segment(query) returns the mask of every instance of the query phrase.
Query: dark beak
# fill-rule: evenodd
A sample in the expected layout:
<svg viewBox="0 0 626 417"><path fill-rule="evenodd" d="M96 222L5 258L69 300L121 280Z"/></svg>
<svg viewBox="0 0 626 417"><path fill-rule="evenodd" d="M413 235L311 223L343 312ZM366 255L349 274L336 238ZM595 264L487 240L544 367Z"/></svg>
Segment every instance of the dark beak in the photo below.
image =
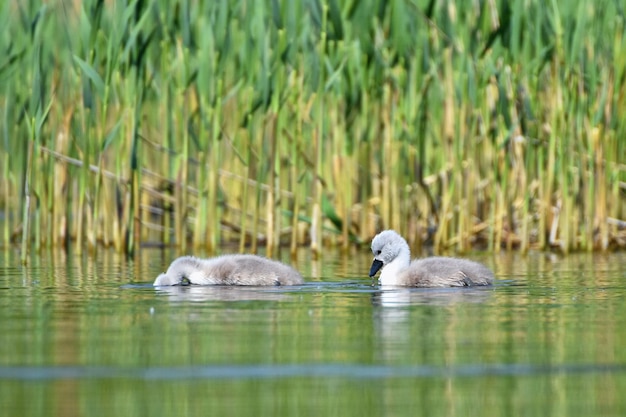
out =
<svg viewBox="0 0 626 417"><path fill-rule="evenodd" d="M375 259L374 259L371 266L369 274L369 277L373 277L382 267L383 266L383 262L379 260Z"/></svg>

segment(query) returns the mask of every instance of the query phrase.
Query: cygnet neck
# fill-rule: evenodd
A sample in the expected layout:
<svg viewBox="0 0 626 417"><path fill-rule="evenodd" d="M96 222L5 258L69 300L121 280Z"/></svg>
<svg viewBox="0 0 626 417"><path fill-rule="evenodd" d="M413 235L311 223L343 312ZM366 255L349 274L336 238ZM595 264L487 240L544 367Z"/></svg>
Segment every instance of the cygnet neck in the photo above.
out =
<svg viewBox="0 0 626 417"><path fill-rule="evenodd" d="M400 285L400 273L409 266L410 262L410 251L407 244L407 247L403 247L395 258L389 263L384 266L382 270L380 275L379 280L380 285Z"/></svg>

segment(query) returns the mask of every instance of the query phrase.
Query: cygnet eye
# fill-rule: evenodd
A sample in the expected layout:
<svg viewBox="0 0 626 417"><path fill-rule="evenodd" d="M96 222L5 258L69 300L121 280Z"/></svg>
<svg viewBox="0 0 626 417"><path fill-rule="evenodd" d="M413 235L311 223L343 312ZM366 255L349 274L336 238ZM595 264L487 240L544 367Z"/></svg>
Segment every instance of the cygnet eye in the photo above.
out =
<svg viewBox="0 0 626 417"><path fill-rule="evenodd" d="M379 255L383 252L380 250L379 250L375 253L378 255Z"/></svg>

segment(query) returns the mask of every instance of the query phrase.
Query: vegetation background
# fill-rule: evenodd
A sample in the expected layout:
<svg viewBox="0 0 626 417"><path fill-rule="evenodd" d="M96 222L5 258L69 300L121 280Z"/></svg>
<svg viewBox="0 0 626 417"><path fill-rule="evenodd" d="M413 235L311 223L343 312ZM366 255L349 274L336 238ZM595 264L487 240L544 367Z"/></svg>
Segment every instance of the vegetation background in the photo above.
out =
<svg viewBox="0 0 626 417"><path fill-rule="evenodd" d="M75 242L78 250L109 246L132 255L139 245L153 243L216 250L229 243L251 252L265 244L268 256L280 245L309 245L315 254L325 245L365 244L380 228L395 228L416 248L433 244L435 250L514 249L603 250L626 247L626 12L623 0L476 0L472 1L414 0L118 0L8 0L0 5L0 243L5 246L21 241L23 252Z"/></svg>

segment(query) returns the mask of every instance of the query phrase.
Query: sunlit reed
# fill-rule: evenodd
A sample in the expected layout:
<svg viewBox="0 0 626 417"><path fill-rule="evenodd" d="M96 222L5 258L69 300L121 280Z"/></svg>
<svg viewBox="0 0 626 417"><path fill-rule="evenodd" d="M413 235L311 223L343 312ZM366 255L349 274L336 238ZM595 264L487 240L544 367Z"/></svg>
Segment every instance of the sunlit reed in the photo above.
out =
<svg viewBox="0 0 626 417"><path fill-rule="evenodd" d="M6 30L0 41L5 58L0 61L0 188L0 208L3 246L21 241L24 260L27 251L75 242L79 252L109 245L130 255L146 244L177 245L182 252L198 248L213 253L232 244L235 250L256 252L262 244L270 257L283 245L295 255L297 247L307 244L316 256L324 246L364 244L381 228L396 228L416 248L433 244L436 251L557 249L563 252L626 247L626 63L625 22L619 2L571 0L551 3L524 0L489 2L416 2L371 0L343 3L332 0L278 1L172 1L118 2L8 1L0 8L0 23Z"/></svg>

